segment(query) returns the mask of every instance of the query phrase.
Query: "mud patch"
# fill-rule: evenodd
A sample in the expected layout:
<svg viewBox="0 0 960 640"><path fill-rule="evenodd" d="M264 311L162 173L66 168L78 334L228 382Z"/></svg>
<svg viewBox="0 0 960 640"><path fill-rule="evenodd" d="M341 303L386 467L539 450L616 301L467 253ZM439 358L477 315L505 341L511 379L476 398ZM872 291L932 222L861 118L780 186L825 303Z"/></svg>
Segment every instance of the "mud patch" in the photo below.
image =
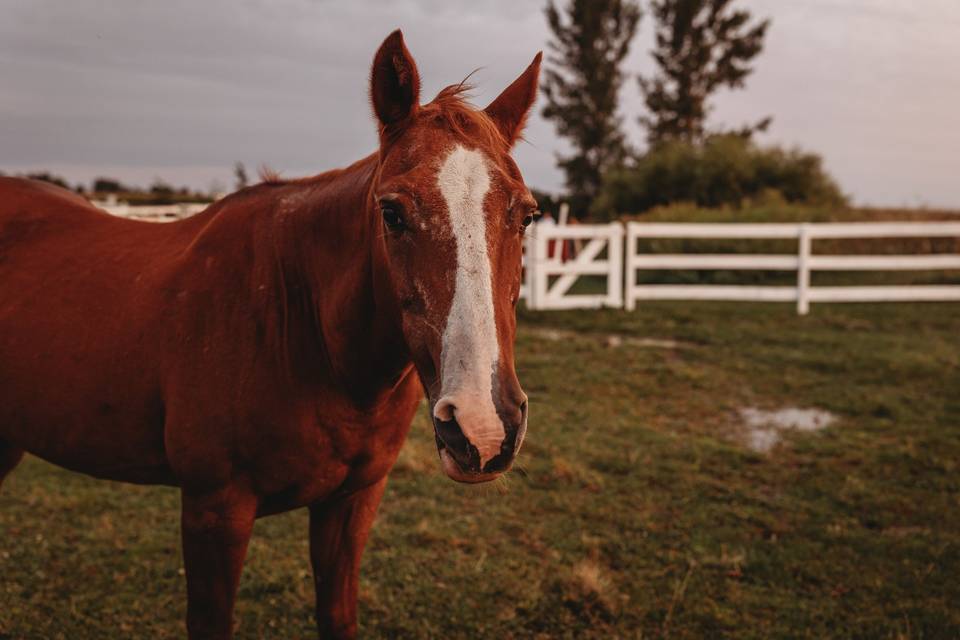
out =
<svg viewBox="0 0 960 640"><path fill-rule="evenodd" d="M777 445L786 431L812 432L821 430L833 424L837 419L835 415L822 409L789 407L771 411L750 407L740 409L740 416L747 430L747 444L752 450L766 454Z"/></svg>

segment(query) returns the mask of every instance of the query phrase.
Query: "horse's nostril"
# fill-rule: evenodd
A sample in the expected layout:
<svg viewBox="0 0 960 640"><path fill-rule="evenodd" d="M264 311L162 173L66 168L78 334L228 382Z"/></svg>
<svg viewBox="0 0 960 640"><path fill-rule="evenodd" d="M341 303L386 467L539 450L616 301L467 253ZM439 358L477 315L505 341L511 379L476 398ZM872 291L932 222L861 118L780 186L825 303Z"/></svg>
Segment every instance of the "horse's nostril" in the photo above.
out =
<svg viewBox="0 0 960 640"><path fill-rule="evenodd" d="M441 398L436 404L433 412L435 419L446 422L455 420L456 406L448 398Z"/></svg>
<svg viewBox="0 0 960 640"><path fill-rule="evenodd" d="M463 449L467 442L466 438L458 424L455 420L444 421L438 420L435 425L437 433L445 446L455 449Z"/></svg>
<svg viewBox="0 0 960 640"><path fill-rule="evenodd" d="M514 440L514 445L513 449L515 456L519 451L525 435L527 424L527 418L528 404L526 400L520 404L520 419L518 423Z"/></svg>
<svg viewBox="0 0 960 640"><path fill-rule="evenodd" d="M443 447L464 471L479 471L479 453L466 437L456 419L444 420L435 417L434 423L436 435Z"/></svg>

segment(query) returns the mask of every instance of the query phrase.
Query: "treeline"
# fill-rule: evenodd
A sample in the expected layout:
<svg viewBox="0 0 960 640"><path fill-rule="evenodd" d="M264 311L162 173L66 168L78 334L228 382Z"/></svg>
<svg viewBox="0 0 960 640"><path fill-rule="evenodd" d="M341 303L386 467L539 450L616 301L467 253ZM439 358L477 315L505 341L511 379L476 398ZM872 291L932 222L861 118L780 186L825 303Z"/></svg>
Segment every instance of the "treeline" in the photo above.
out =
<svg viewBox="0 0 960 640"><path fill-rule="evenodd" d="M711 207L738 207L758 201L844 206L848 200L815 153L756 143L755 133L767 130L773 120L769 115L733 128L710 124L711 98L721 89L742 89L753 70L752 61L761 53L771 21L755 19L747 10L736 7L734 0L651 0L647 6L654 22L655 46L651 52L656 70L648 76L633 75L646 110L638 119L646 134L638 145L624 135L618 109L623 82L631 77L622 67L645 10L637 0L569 0L561 9L551 0L544 11L552 35L542 89L547 102L542 115L553 121L559 134L570 142L572 153L558 156L558 166L563 170L572 214L579 218L608 219L619 214L635 214L678 201Z"/></svg>
<svg viewBox="0 0 960 640"><path fill-rule="evenodd" d="M136 205L164 205L185 202L211 202L219 196L216 189L212 189L208 192L191 189L185 186L177 187L157 178L149 188L126 184L119 180L108 177L97 177L88 185L80 183L72 185L63 177L45 171L21 174L17 176L47 182L86 196L92 199L105 199L112 196L121 201Z"/></svg>

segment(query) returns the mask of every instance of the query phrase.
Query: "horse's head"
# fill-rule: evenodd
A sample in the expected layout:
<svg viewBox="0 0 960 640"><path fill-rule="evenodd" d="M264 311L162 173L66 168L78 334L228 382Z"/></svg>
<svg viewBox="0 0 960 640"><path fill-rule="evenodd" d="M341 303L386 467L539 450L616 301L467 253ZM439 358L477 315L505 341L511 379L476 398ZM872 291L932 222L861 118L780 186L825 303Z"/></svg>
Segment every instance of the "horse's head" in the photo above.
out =
<svg viewBox="0 0 960 640"><path fill-rule="evenodd" d="M466 483L490 480L510 467L525 435L528 400L519 385L514 367L515 309L520 287L523 234L537 206L510 154L536 96L540 54L523 74L484 110L476 110L462 101L463 86L446 88L429 104L419 105L419 74L398 30L386 39L375 56L371 76L371 101L380 126L379 162L370 205L381 226L386 258L386 280L400 310L403 334L427 393L442 465L449 477Z"/></svg>

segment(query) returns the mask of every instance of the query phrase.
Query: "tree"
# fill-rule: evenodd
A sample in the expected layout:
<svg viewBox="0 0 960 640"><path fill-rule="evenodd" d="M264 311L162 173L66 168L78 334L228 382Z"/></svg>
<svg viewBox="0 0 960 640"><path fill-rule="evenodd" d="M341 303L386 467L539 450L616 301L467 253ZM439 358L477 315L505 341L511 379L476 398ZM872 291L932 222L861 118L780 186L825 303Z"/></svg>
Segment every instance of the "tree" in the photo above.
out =
<svg viewBox="0 0 960 640"><path fill-rule="evenodd" d="M653 0L652 9L656 22L656 39L653 54L659 70L652 78L638 78L649 115L639 119L647 129L648 142L653 147L671 139L690 143L701 142L707 134L705 122L709 109L708 98L722 87L743 88L746 78L753 70L750 63L761 51L770 20L752 22L749 10L731 8L732 0ZM756 131L764 131L771 121L770 117L732 132L748 138Z"/></svg>
<svg viewBox="0 0 960 640"><path fill-rule="evenodd" d="M98 177L94 179L92 187L93 192L100 193L115 193L129 191L130 189L122 184L120 181L112 178L102 177Z"/></svg>
<svg viewBox="0 0 960 640"><path fill-rule="evenodd" d="M160 205L173 204L176 200L176 192L173 186L159 178L155 178L149 190L149 197L144 199L143 203L155 204Z"/></svg>
<svg viewBox="0 0 960 640"><path fill-rule="evenodd" d="M545 13L553 38L548 45L551 51L542 87L547 103L543 111L544 118L553 120L559 134L570 141L574 151L570 156L557 155L558 166L564 171L572 209L576 215L583 215L601 187L603 173L610 167L619 164L627 153L624 137L620 129L621 121L617 115L618 95L624 78L620 66L627 53L641 16L641 11L637 3L631 0L570 0L561 12L551 0L546 6Z"/></svg>
<svg viewBox="0 0 960 640"><path fill-rule="evenodd" d="M172 196L175 192L174 187L168 183L165 182L159 178L155 178L153 183L150 188L150 193L158 196L167 197Z"/></svg>
<svg viewBox="0 0 960 640"><path fill-rule="evenodd" d="M240 190L248 186L248 176L244 164L238 161L235 165L234 169L234 173L236 184L236 190Z"/></svg>

